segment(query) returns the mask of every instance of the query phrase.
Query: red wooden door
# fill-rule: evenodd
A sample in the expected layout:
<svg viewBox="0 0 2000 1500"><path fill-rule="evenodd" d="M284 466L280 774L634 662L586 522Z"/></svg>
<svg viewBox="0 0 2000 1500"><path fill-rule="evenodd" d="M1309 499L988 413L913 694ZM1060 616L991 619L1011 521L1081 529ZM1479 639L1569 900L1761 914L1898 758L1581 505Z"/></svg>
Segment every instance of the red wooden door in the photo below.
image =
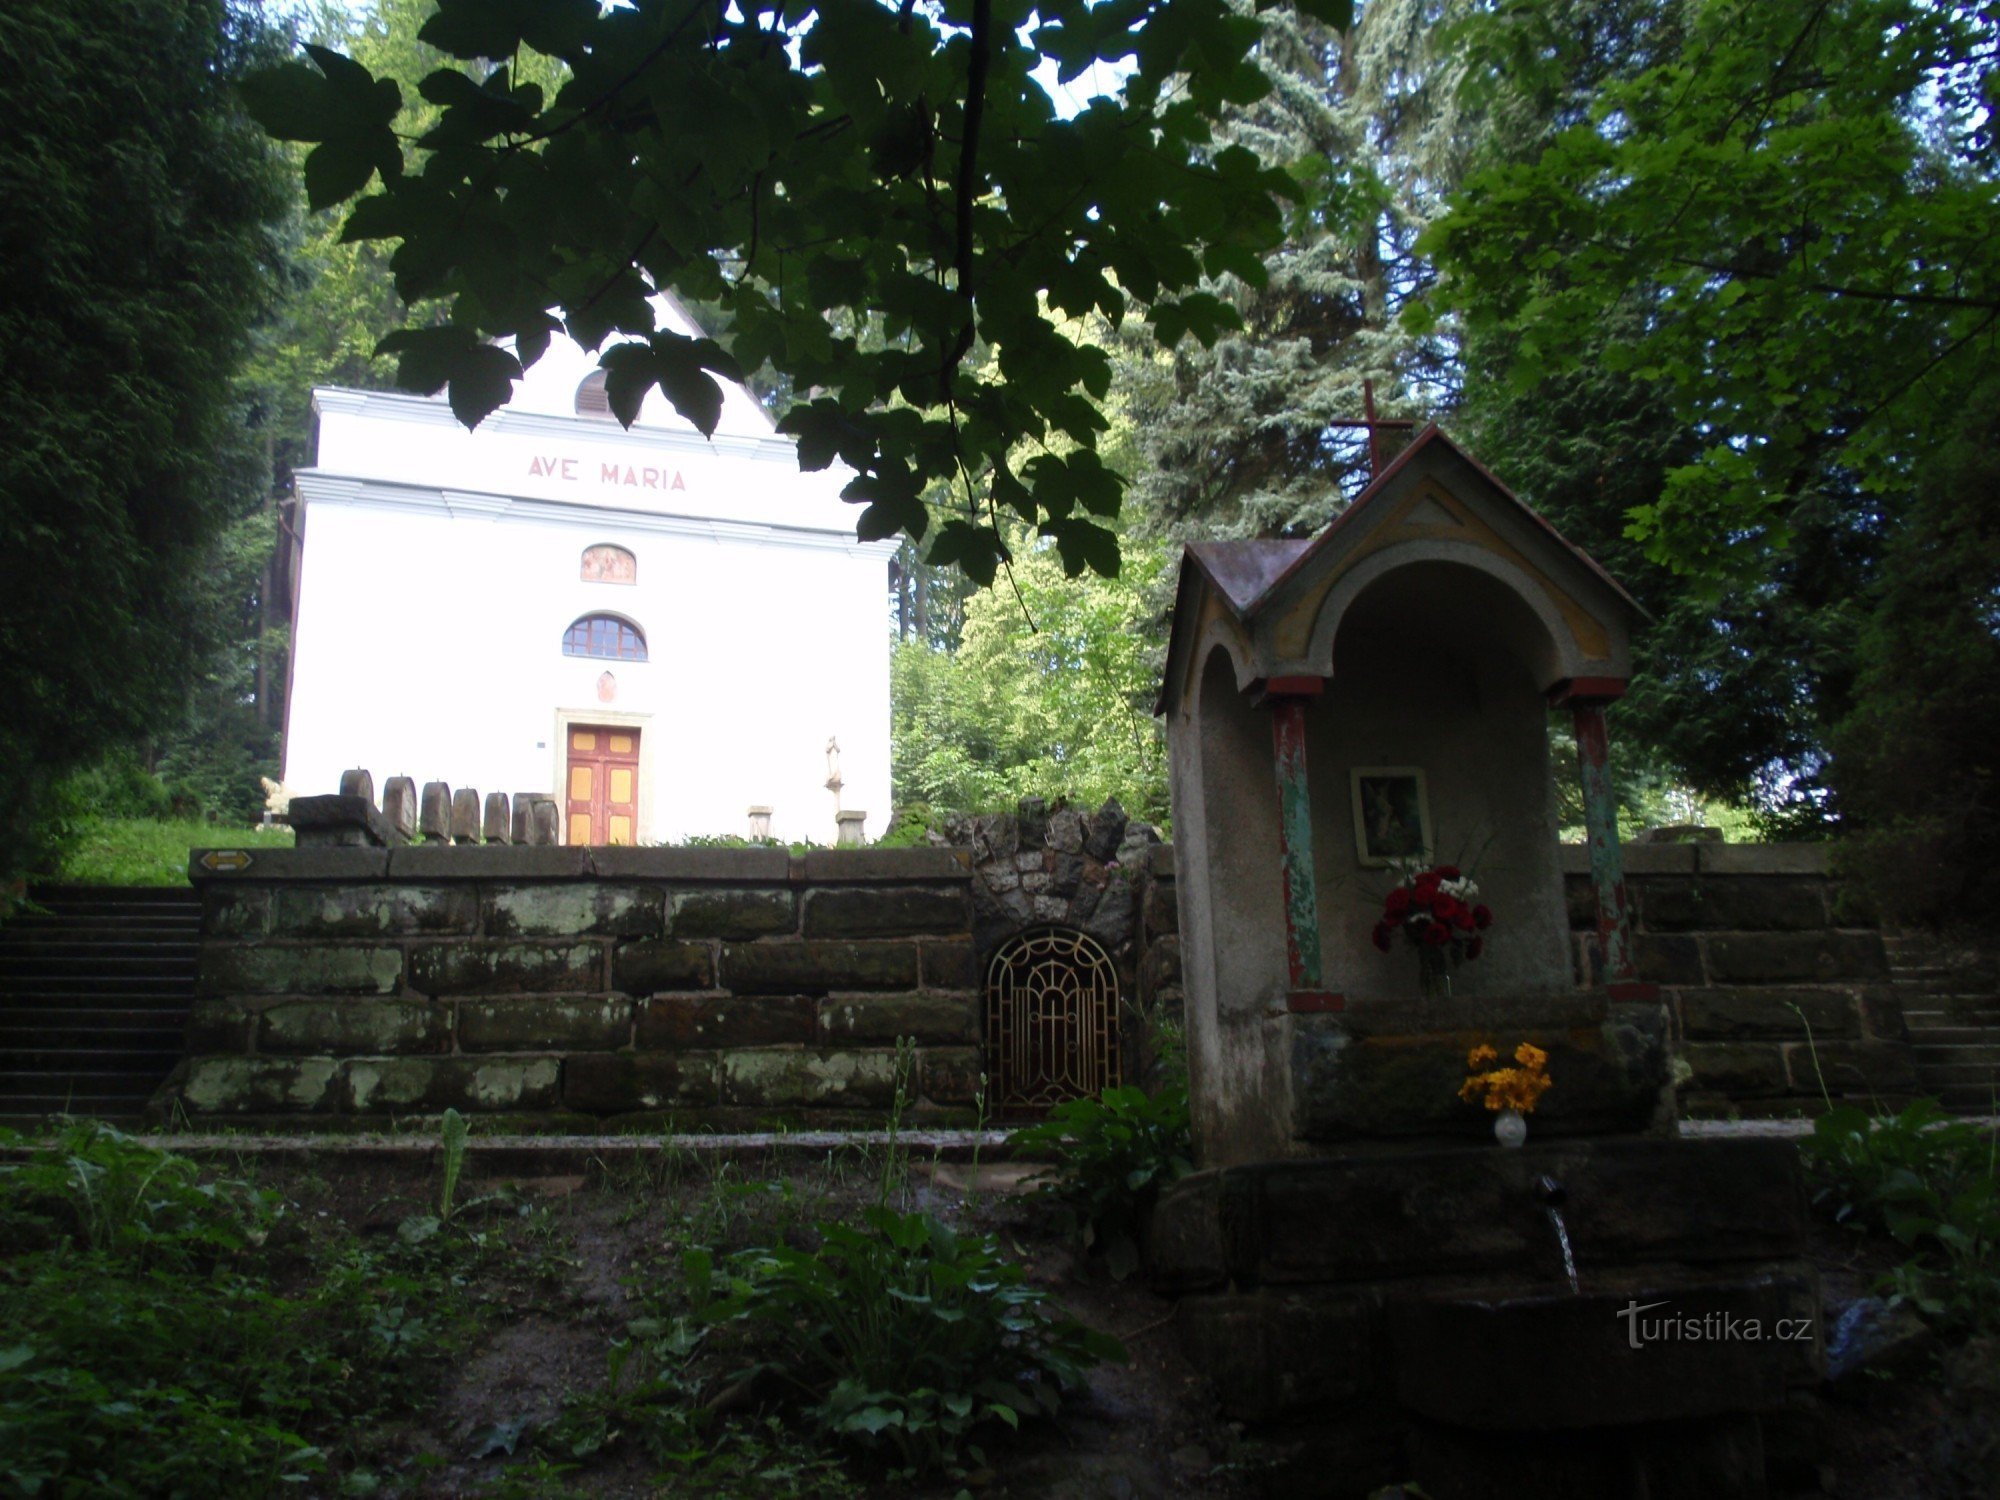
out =
<svg viewBox="0 0 2000 1500"><path fill-rule="evenodd" d="M638 758L639 730L574 724L569 730L566 811L566 842L572 845L630 845L636 842L638 791Z"/></svg>

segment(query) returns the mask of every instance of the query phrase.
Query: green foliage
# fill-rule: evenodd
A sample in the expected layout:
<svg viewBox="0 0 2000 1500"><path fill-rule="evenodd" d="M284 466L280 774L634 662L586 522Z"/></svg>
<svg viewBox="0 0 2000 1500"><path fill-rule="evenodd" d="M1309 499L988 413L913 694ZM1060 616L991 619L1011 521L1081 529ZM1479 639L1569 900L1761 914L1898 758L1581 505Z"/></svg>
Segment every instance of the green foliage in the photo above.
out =
<svg viewBox="0 0 2000 1500"><path fill-rule="evenodd" d="M376 1251L344 1239L304 1254L282 1291L246 1264L253 1250L267 1256L281 1230L296 1234L277 1195L238 1181L211 1179L194 1165L94 1123L70 1126L21 1158L0 1163L0 1236L10 1251L0 1270L0 1487L21 1495L139 1497L200 1494L251 1500L320 1476L351 1423L404 1410L434 1370L442 1339L457 1315L454 1267L466 1243Z"/></svg>
<svg viewBox="0 0 2000 1500"><path fill-rule="evenodd" d="M1880 584L1859 627L1853 707L1835 730L1835 779L1844 821L1841 872L1886 920L1994 931L2000 920L1987 890L1992 852L2000 840L2000 505L2000 384L1988 383L1965 412L1961 433L1917 477L1914 503L1885 550Z"/></svg>
<svg viewBox="0 0 2000 1500"><path fill-rule="evenodd" d="M62 882L80 885L185 886L191 847L287 848L295 841L291 828L232 827L193 820L79 817L65 826L55 868Z"/></svg>
<svg viewBox="0 0 2000 1500"><path fill-rule="evenodd" d="M1509 376L1521 389L1597 358L1656 387L1702 446L1668 470L1661 495L1632 508L1630 529L1656 559L1715 584L1755 585L1803 534L1801 510L1827 501L1860 515L1907 488L1913 464L1951 435L1966 391L1990 363L2000 314L2000 242L1990 233L1996 201L1989 111L1996 63L1988 18L1974 9L1889 0L1834 0L1801 8L1731 0L1696 0L1642 65L1587 92L1585 106L1535 152L1473 174L1425 241L1444 271L1444 301L1473 333L1502 331L1515 341ZM1494 11L1471 41L1496 68L1532 69L1551 21L1534 6ZM1607 347L1595 336L1607 318L1636 315L1635 336Z"/></svg>
<svg viewBox="0 0 2000 1500"><path fill-rule="evenodd" d="M993 1237L958 1234L930 1215L876 1206L863 1211L860 1225L822 1223L814 1250L785 1247L742 1251L720 1264L705 1250L689 1251L682 1263L699 1323L731 1328L745 1336L757 1359L805 1399L807 1416L821 1429L861 1449L890 1455L898 1468L917 1473L954 1469L975 1452L970 1445L979 1428L1055 1413L1064 1391L1098 1360L1126 1358L1117 1342L1047 1310L1047 1293L1029 1284L1020 1268L1003 1258Z"/></svg>
<svg viewBox="0 0 2000 1500"><path fill-rule="evenodd" d="M1023 796L1060 794L1093 807L1114 795L1136 817L1160 823L1168 814L1164 741L1150 708L1157 689L1155 597L1167 568L1165 548L1128 541L1118 577L1066 578L1056 548L1024 544L1011 567L1012 585L984 591L967 600L956 651L913 640L899 642L892 658L893 789L896 805L973 810L1010 807Z"/></svg>
<svg viewBox="0 0 2000 1500"><path fill-rule="evenodd" d="M1887 1278L1890 1288L1931 1319L1949 1327L1987 1331L2000 1327L2000 1176L1995 1173L2000 1137L1967 1121L1951 1121L1933 1100L1918 1100L1897 1115L1873 1118L1853 1107L1830 1110L1818 1118L1804 1153L1818 1183L1814 1199L1838 1221L1885 1233L1914 1253Z"/></svg>
<svg viewBox="0 0 2000 1500"><path fill-rule="evenodd" d="M0 402L10 414L9 439L0 453L0 750L0 862L11 868L27 848L54 779L172 720L199 665L217 645L196 586L219 535L262 491L263 459L245 427L235 377L269 293L271 231L283 205L271 149L233 102L234 79L268 46L252 11L213 0L166 6L133 0L78 7L55 0L25 0L0 14L0 55L9 60L0 105L0 197L31 207L0 241Z"/></svg>
<svg viewBox="0 0 2000 1500"><path fill-rule="evenodd" d="M1012 1139L1016 1148L1051 1151L1056 1159L1054 1174L1041 1188L1067 1227L1087 1250L1102 1257L1113 1278L1123 1279L1139 1267L1141 1234L1158 1192L1192 1170L1187 1092L1183 1083L1169 1083L1152 1095L1132 1087L1107 1089L1098 1098L1073 1100L1055 1107L1044 1122L1016 1132Z"/></svg>
<svg viewBox="0 0 2000 1500"><path fill-rule="evenodd" d="M311 144L304 175L316 204L345 199L380 181L347 215L348 240L401 240L392 264L402 297L448 303L451 322L394 334L400 381L448 396L467 423L495 409L559 323L588 348L606 343L614 406L626 415L654 384L705 431L717 413L716 380L772 366L798 393L780 419L810 469L847 461L861 537L930 533L929 484L965 485L964 507L936 532L932 555L988 582L1009 551L997 515L1010 510L1055 544L1067 572L1116 572L1117 541L1101 522L1117 513L1123 482L1095 453L1110 370L1102 351L1068 336L1065 322L1097 311L1116 322L1135 298L1170 342L1187 329L1209 339L1231 314L1199 281L1228 271L1258 281L1291 181L1241 148L1212 149L1207 120L1268 87L1246 54L1258 23L1222 0L1147 0L1118 10L1071 0L996 16L988 0L938 13L864 5L703 13L652 3L602 10L577 0L444 0L419 37L454 60L506 59L478 80L448 67L403 81L439 110L407 164L393 128L409 90L323 49L254 81L248 103L275 136ZM1136 64L1121 92L1062 120L1029 72L1053 56L1066 79L1128 54ZM729 347L657 330L647 296L661 290L724 313ZM880 319L881 344L829 331L827 312ZM1312 0L1319 20L1344 25L1344 0ZM1063 439L1016 468L1017 443ZM528 75L555 64L553 88Z"/></svg>

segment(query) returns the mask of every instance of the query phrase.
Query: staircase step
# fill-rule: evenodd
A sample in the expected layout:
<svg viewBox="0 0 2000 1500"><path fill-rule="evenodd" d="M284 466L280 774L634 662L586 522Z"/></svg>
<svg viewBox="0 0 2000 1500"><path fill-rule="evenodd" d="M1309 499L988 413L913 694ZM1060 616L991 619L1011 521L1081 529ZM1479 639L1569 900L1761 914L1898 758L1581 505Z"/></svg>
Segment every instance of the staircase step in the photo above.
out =
<svg viewBox="0 0 2000 1500"><path fill-rule="evenodd" d="M23 1094L0 1097L0 1123L15 1128L37 1128L56 1116L113 1120L136 1120L142 1117L149 1096L70 1094Z"/></svg>
<svg viewBox="0 0 2000 1500"><path fill-rule="evenodd" d="M39 953L0 953L0 981L38 977L124 977L150 975L193 980L197 964L177 953L142 950L136 953L107 951L130 946L107 944L101 952Z"/></svg>
<svg viewBox="0 0 2000 1500"><path fill-rule="evenodd" d="M57 997L192 995L196 977L192 972L183 974L136 974L80 977L72 976L25 976L17 978L0 977L0 996L23 997L34 995Z"/></svg>
<svg viewBox="0 0 2000 1500"><path fill-rule="evenodd" d="M1959 1043L1935 1045L1921 1040L1913 1049L1916 1062L1920 1069L1930 1065L1944 1064L2000 1068L2000 1039L1986 1043Z"/></svg>
<svg viewBox="0 0 2000 1500"><path fill-rule="evenodd" d="M156 1083L170 1073L180 1059L179 1046L168 1048L139 1048L121 1050L99 1047L9 1047L4 1055L9 1071L78 1077L87 1074L143 1075Z"/></svg>
<svg viewBox="0 0 2000 1500"><path fill-rule="evenodd" d="M61 1074L12 1068L0 1071L0 1099L14 1100L25 1094L52 1095L65 1090L73 1090L77 1095L96 1097L145 1097L151 1093L165 1073L154 1076L103 1070L65 1072Z"/></svg>
<svg viewBox="0 0 2000 1500"><path fill-rule="evenodd" d="M1935 1048L1962 1045L1985 1045L2000 1044L2000 1026L1960 1026L1910 1027L1910 1040L1918 1046Z"/></svg>

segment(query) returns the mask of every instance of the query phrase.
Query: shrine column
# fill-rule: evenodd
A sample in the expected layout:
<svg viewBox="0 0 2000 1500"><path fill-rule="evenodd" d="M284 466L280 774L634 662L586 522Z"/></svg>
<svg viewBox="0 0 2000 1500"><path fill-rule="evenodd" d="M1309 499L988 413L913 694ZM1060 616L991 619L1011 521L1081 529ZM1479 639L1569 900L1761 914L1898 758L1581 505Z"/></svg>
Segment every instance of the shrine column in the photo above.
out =
<svg viewBox="0 0 2000 1500"><path fill-rule="evenodd" d="M1637 974L1618 829L1616 803L1609 772L1605 707L1623 693L1626 683L1619 679L1575 679L1563 682L1550 692L1551 703L1571 707L1577 741L1587 844L1597 915L1597 926L1606 988L1616 999L1649 999L1657 995L1657 987L1641 983Z"/></svg>
<svg viewBox="0 0 2000 1500"><path fill-rule="evenodd" d="M1280 816L1279 826L1289 985L1288 1010L1313 1011L1341 1008L1341 997L1325 992L1307 769L1305 720L1307 704L1324 691L1324 680L1317 677L1270 678L1260 686L1259 699L1272 715L1273 744Z"/></svg>

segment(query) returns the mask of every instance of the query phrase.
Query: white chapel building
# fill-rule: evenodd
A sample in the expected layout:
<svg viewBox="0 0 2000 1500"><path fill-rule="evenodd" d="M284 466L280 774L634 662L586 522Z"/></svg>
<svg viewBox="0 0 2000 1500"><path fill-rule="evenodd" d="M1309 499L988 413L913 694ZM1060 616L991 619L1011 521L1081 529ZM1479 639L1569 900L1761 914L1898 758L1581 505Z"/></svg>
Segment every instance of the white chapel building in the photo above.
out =
<svg viewBox="0 0 2000 1500"><path fill-rule="evenodd" d="M283 778L294 795L332 792L347 767L467 788L555 796L566 843L642 843L751 832L759 808L778 839L834 843L837 807L866 811L869 837L886 830L890 811L889 639L886 582L893 541L857 543L853 507L837 497L847 471L799 472L795 448L746 389L726 382L719 427L706 439L655 389L629 432L610 415L595 355L560 337L517 385L512 401L468 432L441 397L319 388L316 463L296 473L293 644ZM663 303L662 326L698 333L681 308ZM841 788L829 791L831 742Z"/></svg>

